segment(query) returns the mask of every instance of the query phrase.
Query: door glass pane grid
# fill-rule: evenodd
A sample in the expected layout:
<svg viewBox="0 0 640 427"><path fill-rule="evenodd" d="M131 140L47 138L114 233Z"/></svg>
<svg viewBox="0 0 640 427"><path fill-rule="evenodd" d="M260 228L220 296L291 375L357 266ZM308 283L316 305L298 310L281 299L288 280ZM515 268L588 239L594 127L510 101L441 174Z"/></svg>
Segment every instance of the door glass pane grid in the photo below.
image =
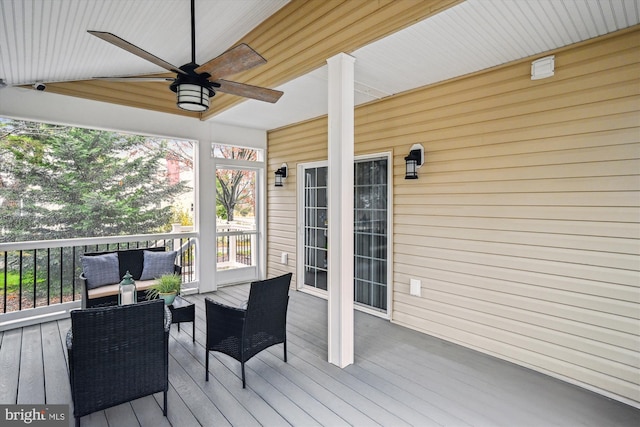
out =
<svg viewBox="0 0 640 427"><path fill-rule="evenodd" d="M318 289L327 290L327 174L327 167L305 169L304 210L305 221L304 226L304 284Z"/></svg>
<svg viewBox="0 0 640 427"><path fill-rule="evenodd" d="M355 301L377 309L387 310L387 204L387 159L382 159L357 162L355 166L354 179L354 271Z"/></svg>

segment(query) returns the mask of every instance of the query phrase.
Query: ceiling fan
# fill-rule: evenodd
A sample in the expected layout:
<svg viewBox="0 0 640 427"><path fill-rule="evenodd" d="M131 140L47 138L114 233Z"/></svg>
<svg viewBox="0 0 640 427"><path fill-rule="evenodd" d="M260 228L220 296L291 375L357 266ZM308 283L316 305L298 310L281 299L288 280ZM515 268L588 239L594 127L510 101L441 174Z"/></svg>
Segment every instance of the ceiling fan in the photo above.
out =
<svg viewBox="0 0 640 427"><path fill-rule="evenodd" d="M103 80L133 82L171 82L169 88L177 94L177 104L179 108L190 111L203 112L209 108L209 98L213 97L217 91L272 103L277 102L284 92L275 90L222 79L222 77L251 69L259 65L266 63L265 59L246 44L240 44L202 65L196 64L195 51L195 0L191 0L191 29L192 51L191 62L178 67L142 49L111 33L89 30L88 32L95 36L176 74L176 78L166 77L103 77L97 78Z"/></svg>

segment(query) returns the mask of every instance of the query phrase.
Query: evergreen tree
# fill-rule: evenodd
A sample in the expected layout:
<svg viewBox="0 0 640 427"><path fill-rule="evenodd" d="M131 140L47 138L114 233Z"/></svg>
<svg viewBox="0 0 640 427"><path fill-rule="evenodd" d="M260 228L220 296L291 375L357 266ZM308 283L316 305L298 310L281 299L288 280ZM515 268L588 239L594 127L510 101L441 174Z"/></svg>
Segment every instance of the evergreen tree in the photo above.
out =
<svg viewBox="0 0 640 427"><path fill-rule="evenodd" d="M187 190L185 183L170 184L165 167L167 151L166 142L143 137L96 130L3 119L0 127L0 241L20 241L139 234L158 232L169 222L172 214L170 206L174 198Z"/></svg>

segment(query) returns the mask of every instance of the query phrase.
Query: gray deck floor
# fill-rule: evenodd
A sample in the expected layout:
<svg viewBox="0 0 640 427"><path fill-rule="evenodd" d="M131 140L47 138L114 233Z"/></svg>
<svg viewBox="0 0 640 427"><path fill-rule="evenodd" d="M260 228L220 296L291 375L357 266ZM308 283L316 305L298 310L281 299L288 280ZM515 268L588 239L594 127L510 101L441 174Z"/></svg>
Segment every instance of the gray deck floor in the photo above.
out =
<svg viewBox="0 0 640 427"><path fill-rule="evenodd" d="M182 324L181 333L172 325L170 348L168 418L161 416L162 395L150 396L84 417L81 425L118 427L139 426L306 426L409 426L640 426L640 410L555 379L444 341L400 327L382 319L358 312L355 317L356 342L355 364L342 369L327 363L326 301L292 290L288 315L288 364L282 361L282 344L264 351L247 363L247 389L242 389L239 363L223 355L212 353L210 382L204 382L204 295L193 295L186 298L196 302L196 344L192 343L191 324ZM64 338L71 322L67 319L0 333L0 403L52 404L71 403ZM226 287L207 296L236 306L248 296L248 286Z"/></svg>

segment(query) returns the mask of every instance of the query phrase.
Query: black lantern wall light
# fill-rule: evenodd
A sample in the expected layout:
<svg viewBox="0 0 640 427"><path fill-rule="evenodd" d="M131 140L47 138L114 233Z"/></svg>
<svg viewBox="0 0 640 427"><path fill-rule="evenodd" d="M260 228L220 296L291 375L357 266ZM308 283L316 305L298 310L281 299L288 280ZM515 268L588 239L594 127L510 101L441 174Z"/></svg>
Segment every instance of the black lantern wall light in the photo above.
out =
<svg viewBox="0 0 640 427"><path fill-rule="evenodd" d="M288 175L287 168L287 164L283 163L281 167L275 171L275 187L282 187L283 185L283 181Z"/></svg>
<svg viewBox="0 0 640 427"><path fill-rule="evenodd" d="M405 157L406 166L406 170L405 179L418 179L417 169L421 167L424 162L424 147L420 144L414 144L411 148L408 156Z"/></svg>

